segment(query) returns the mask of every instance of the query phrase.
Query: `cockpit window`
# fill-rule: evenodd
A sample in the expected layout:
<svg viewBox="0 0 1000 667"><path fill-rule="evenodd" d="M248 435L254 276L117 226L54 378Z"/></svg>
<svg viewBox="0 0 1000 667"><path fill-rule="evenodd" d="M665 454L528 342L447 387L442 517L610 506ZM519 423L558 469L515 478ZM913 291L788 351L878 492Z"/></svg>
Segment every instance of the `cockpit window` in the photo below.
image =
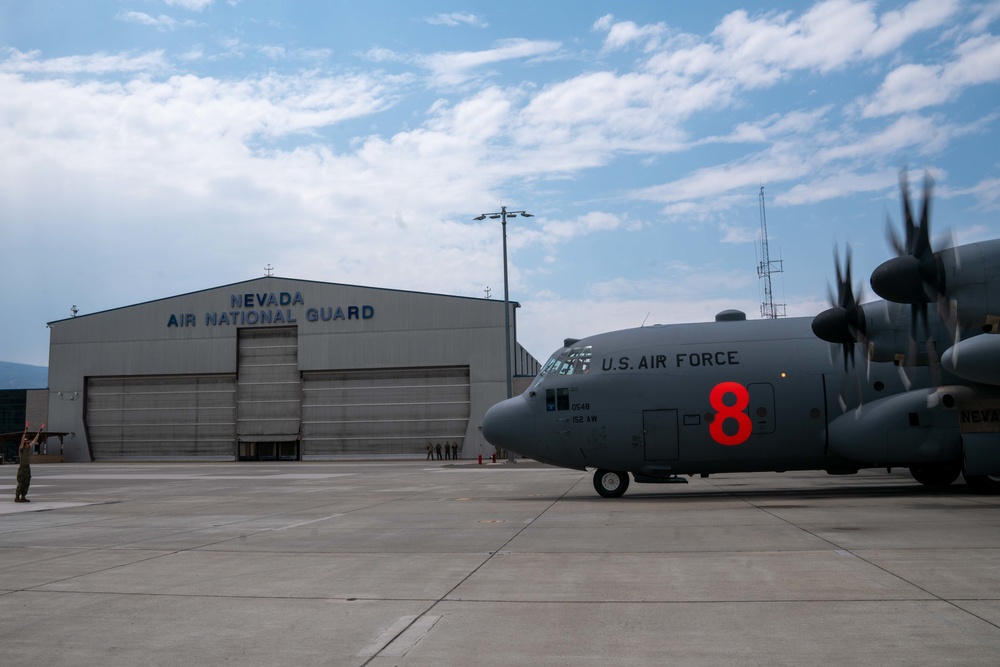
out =
<svg viewBox="0 0 1000 667"><path fill-rule="evenodd" d="M549 374L567 375L588 374L592 358L592 349L590 345L567 348L552 356L541 370L536 380L536 385L544 377Z"/></svg>

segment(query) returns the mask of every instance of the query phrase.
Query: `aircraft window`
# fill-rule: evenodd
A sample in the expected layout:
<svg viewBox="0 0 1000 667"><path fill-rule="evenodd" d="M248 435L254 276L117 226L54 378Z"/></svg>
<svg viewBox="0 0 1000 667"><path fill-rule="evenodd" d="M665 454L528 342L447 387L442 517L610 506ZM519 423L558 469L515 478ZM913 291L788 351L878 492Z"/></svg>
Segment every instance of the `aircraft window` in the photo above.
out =
<svg viewBox="0 0 1000 667"><path fill-rule="evenodd" d="M556 390L557 394L557 410L562 411L569 410L569 388L560 388Z"/></svg>
<svg viewBox="0 0 1000 667"><path fill-rule="evenodd" d="M572 347L562 360L563 363L559 370L560 374L566 375L577 374L588 374L592 354L592 350L591 346Z"/></svg>
<svg viewBox="0 0 1000 667"><path fill-rule="evenodd" d="M539 377L543 376L552 371L554 367L558 365L559 361L557 357L553 357L549 359L549 360L539 373Z"/></svg>
<svg viewBox="0 0 1000 667"><path fill-rule="evenodd" d="M582 347L575 347L568 350L564 350L547 361L538 374L538 378L535 382L536 384L544 377L549 374L562 375L585 375L590 372L590 363L593 353L590 344Z"/></svg>
<svg viewBox="0 0 1000 667"><path fill-rule="evenodd" d="M569 410L569 388L559 388L557 389L546 389L546 411L562 411Z"/></svg>
<svg viewBox="0 0 1000 667"><path fill-rule="evenodd" d="M559 356L553 355L546 363L539 372L532 386L537 386L547 374L556 371L560 363L560 359Z"/></svg>
<svg viewBox="0 0 1000 667"><path fill-rule="evenodd" d="M592 358L592 346L581 346L562 351L557 355L552 356L539 373L535 381L536 386L543 377L549 374L567 375L582 374L588 374Z"/></svg>

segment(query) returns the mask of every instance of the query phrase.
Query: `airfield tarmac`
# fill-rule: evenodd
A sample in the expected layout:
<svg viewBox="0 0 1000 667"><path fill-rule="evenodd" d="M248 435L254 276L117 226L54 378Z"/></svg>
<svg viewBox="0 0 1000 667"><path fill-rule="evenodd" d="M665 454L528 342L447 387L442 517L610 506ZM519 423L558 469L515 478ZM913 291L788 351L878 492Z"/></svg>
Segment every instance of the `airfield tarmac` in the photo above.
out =
<svg viewBox="0 0 1000 667"><path fill-rule="evenodd" d="M524 461L483 466L463 462L62 464L34 465L29 504L0 503L0 660L5 665L300 665L369 666L514 665L997 665L1000 660L1000 497L971 494L961 482L941 493L920 487L907 474L871 470L849 478L810 473L720 475L670 486L633 485L621 500L600 499L589 475ZM16 466L0 466L0 491L12 500Z"/></svg>

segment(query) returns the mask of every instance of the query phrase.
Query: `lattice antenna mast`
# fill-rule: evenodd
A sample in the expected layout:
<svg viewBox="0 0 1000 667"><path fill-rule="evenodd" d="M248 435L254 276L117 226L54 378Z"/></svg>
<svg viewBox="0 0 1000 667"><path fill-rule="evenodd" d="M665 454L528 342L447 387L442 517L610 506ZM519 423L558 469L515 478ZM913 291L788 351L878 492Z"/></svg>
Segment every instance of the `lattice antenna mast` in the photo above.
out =
<svg viewBox="0 0 1000 667"><path fill-rule="evenodd" d="M764 193L764 187L761 186L759 194L759 206L761 230L761 257L757 268L759 278L762 282L763 297L760 309L762 319L767 318L776 318L785 316L785 304L775 304L774 301L771 276L775 273L783 273L783 260L770 260L769 252Z"/></svg>

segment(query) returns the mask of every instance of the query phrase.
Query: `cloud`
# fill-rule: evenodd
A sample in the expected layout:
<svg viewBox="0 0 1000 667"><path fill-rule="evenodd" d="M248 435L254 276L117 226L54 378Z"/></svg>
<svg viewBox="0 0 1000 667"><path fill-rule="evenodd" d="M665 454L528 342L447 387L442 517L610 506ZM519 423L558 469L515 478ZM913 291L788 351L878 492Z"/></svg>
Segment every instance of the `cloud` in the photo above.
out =
<svg viewBox="0 0 1000 667"><path fill-rule="evenodd" d="M531 99L520 114L516 136L520 145L535 146L544 151L551 165L561 164L572 169L603 164L610 154L619 151L669 152L679 149L686 137L678 123L689 114L691 107L702 106L703 102L695 102L683 92L662 87L655 76L639 73L618 74L604 71L588 73L546 87Z"/></svg>
<svg viewBox="0 0 1000 667"><path fill-rule="evenodd" d="M952 115L946 106L971 86L996 84L996 38L986 33L990 8L957 10L957 2L913 2L881 12L875 2L822 0L801 11L729 14L705 35L686 34L664 23L637 24L608 15L593 22L594 33L570 40L509 39L469 51L420 52L394 43L334 59L330 50L301 48L302 40L260 42L242 31L226 45L243 59L236 71L189 43L174 51L95 53L54 58L8 49L0 56L0 139L9 161L0 185L12 257L43 242L56 257L44 307L78 305L87 312L259 275L267 263L294 277L479 296L502 275L497 221L472 222L473 215L502 203L536 213L510 236L512 296L522 300L518 336L536 355L558 347L564 337L654 322L709 320L720 310L736 306L756 315L755 273L745 244L756 237L756 190L765 183L778 206L802 206L860 195L869 200L894 190L899 164L911 158L944 163L958 139L979 133L992 141L995 119L974 107ZM1000 207L1000 186L985 155L974 186L939 190L943 205L975 200L982 211ZM636 247L626 266L613 266L606 245L623 241ZM476 14L441 14L439 26L486 26ZM139 12L129 20L165 31L178 24ZM214 17L212 2L190 2L174 7ZM931 51L906 43L927 30ZM795 251L809 261L815 245L811 239ZM797 305L806 314L818 311L805 296ZM667 257L683 257L689 265L665 264ZM967 215L969 235L982 229ZM715 263L699 265L704 250Z"/></svg>
<svg viewBox="0 0 1000 667"><path fill-rule="evenodd" d="M259 53L273 60L328 61L332 55L332 50L328 49L315 48L307 49L301 48L291 49L278 45L261 45L255 48Z"/></svg>
<svg viewBox="0 0 1000 667"><path fill-rule="evenodd" d="M841 131L825 131L815 124L826 115L818 110L816 114L796 115L786 123L781 117L770 118L759 125L738 127L731 136L705 138L705 143L739 139L760 141L764 146L761 150L730 161L699 169L673 181L630 191L629 196L636 199L664 203L663 213L672 219L689 218L708 220L734 206L745 206L744 198L731 193L750 190L762 183L770 185L799 181L775 197L778 205L805 205L883 189L896 182L899 166L916 155L927 156L935 155L959 138L984 131L994 119L993 115L961 125L933 116L906 115L887 124L854 129L852 133ZM802 128L802 132L772 132L771 128ZM822 178L811 178L817 171L824 174Z"/></svg>
<svg viewBox="0 0 1000 667"><path fill-rule="evenodd" d="M408 62L410 59L390 49L377 47L370 49L362 54L364 58L373 62Z"/></svg>
<svg viewBox="0 0 1000 667"><path fill-rule="evenodd" d="M881 18L874 13L871 3L852 0L827 0L817 3L797 17L791 12L751 15L744 10L737 10L725 16L707 39L685 34L677 34L661 41L668 31L662 24L641 27L614 23L609 14L594 25L617 36L614 46L623 45L640 38L655 37L646 43L654 52L645 67L673 86L687 88L700 81L703 86L714 89L715 94L708 104L725 103L738 90L768 88L799 71L831 72L856 62L863 62L886 54L917 33L939 26L957 10L957 1L916 0L902 10L884 13Z"/></svg>
<svg viewBox="0 0 1000 667"><path fill-rule="evenodd" d="M795 148L788 146L774 146L740 160L696 170L689 175L668 183L636 190L629 194L635 198L669 204L686 203L690 200L701 201L702 205L713 204L719 206L720 195L737 191L754 191L762 183L775 183L801 177L811 172L814 167L809 161L807 155L800 154Z"/></svg>
<svg viewBox="0 0 1000 667"><path fill-rule="evenodd" d="M623 216L599 211L592 211L578 218L570 220L562 220L547 218L542 224L541 229L534 233L523 233L519 241L522 246L536 243L549 246L558 245L572 239L577 239L587 235L608 232L627 228L636 229L626 225Z"/></svg>
<svg viewBox="0 0 1000 667"><path fill-rule="evenodd" d="M123 22L155 27L162 31L167 31L174 30L180 27L196 27L198 23L190 20L178 21L169 16L161 14L155 17L145 13L136 11L125 11L116 15L115 19Z"/></svg>
<svg viewBox="0 0 1000 667"><path fill-rule="evenodd" d="M720 239L720 243L739 244L751 243L758 240L760 235L759 230L743 226L723 223L718 226L723 233Z"/></svg>
<svg viewBox="0 0 1000 667"><path fill-rule="evenodd" d="M662 23L640 26L630 21L615 22L612 15L608 14L597 20L593 25L592 29L596 31L607 32L603 47L603 51L615 51L624 49L635 42L643 42L645 50L650 51L658 48L664 38L670 31L667 25Z"/></svg>
<svg viewBox="0 0 1000 667"><path fill-rule="evenodd" d="M171 69L169 63L165 60L163 51L159 50L136 55L124 53L114 54L97 54L81 56L69 56L47 59L42 59L39 51L21 52L15 49L7 49L7 59L0 61L0 72L45 75L66 75L89 74L95 75L114 74L154 73Z"/></svg>
<svg viewBox="0 0 1000 667"><path fill-rule="evenodd" d="M725 16L712 35L720 40L727 59L736 66L743 61L786 70L812 69L822 72L829 72L853 61L880 56L896 48L913 35L940 25L955 12L958 6L957 0L916 0L901 10L887 12L880 17L876 16L871 3L852 0L826 0L815 4L796 19L788 12L751 18L743 9Z"/></svg>
<svg viewBox="0 0 1000 667"><path fill-rule="evenodd" d="M213 4L214 0L163 0L167 5L193 11L201 11Z"/></svg>
<svg viewBox="0 0 1000 667"><path fill-rule="evenodd" d="M225 81L180 74L161 81L139 78L119 83L86 83L78 85L66 80L27 80L16 74L0 74L0 80L6 93L0 136L7 147L19 156L26 178L49 169L67 179L158 183L162 191L186 192L197 201L227 179L245 179L245 185L280 195L285 188L304 187L299 174L322 153L300 149L301 153L278 151L267 143L292 135L307 137L314 130L381 111L392 104L391 82L358 76L331 77L270 75L239 81ZM274 178L273 168L289 170L280 178Z"/></svg>
<svg viewBox="0 0 1000 667"><path fill-rule="evenodd" d="M896 187L898 182L898 172L890 168L877 172L863 172L843 171L795 185L775 198L775 203L780 206L788 206L810 204L858 193L877 192Z"/></svg>
<svg viewBox="0 0 1000 667"><path fill-rule="evenodd" d="M481 17L475 14L456 12L451 13L442 13L426 18L425 22L432 25L441 25L451 27L455 27L463 25L484 28L490 25Z"/></svg>
<svg viewBox="0 0 1000 667"><path fill-rule="evenodd" d="M739 123L730 134L719 136L710 136L694 141L692 145L719 143L761 143L779 140L785 137L811 134L830 113L832 108L829 104L819 108L805 111L801 110L772 114L760 121Z"/></svg>
<svg viewBox="0 0 1000 667"><path fill-rule="evenodd" d="M891 52L899 47L911 36L940 26L957 12L960 7L958 0L915 0L901 9L887 11L880 17L878 29L871 34L863 49L865 54L871 56L880 56Z"/></svg>
<svg viewBox="0 0 1000 667"><path fill-rule="evenodd" d="M967 188L952 188L938 193L942 197L947 198L970 195L976 199L978 208L983 211L990 212L1000 210L1000 178L986 178ZM979 234L977 240L982 240L983 235Z"/></svg>
<svg viewBox="0 0 1000 667"><path fill-rule="evenodd" d="M886 76L878 91L867 102L862 104L862 114L866 117L876 117L919 110L929 106L935 106L955 100L966 88L1000 80L1000 68L996 67L1000 59L1000 38L992 35L979 35L963 42L955 50L955 60L941 65L914 64L910 63L899 66Z"/></svg>
<svg viewBox="0 0 1000 667"><path fill-rule="evenodd" d="M678 33L661 23L642 26L605 15L592 24L595 31L607 33L603 48L609 52L640 43L650 55L633 73L592 72L549 86L529 103L523 114L523 130L541 143L579 146L580 152L633 150L673 152L690 148L683 124L699 113L729 108L739 104L743 91L772 87L798 71L830 72L853 63L874 59L918 33L940 25L956 11L957 3L918 0L898 10L876 15L870 3L851 0L823 0L798 15L789 12L754 15L740 9L725 16L707 38ZM766 121L742 123L731 134L698 140L702 143L721 142L731 143L772 141L783 135L804 135L832 110L828 105L816 110L804 109Z"/></svg>
<svg viewBox="0 0 1000 667"><path fill-rule="evenodd" d="M478 51L452 52L441 52L415 58L415 62L432 71L432 79L435 84L448 86L460 84L473 77L475 71L487 66L513 60L524 60L553 54L559 50L560 46L559 42L514 38L499 42L495 48Z"/></svg>

